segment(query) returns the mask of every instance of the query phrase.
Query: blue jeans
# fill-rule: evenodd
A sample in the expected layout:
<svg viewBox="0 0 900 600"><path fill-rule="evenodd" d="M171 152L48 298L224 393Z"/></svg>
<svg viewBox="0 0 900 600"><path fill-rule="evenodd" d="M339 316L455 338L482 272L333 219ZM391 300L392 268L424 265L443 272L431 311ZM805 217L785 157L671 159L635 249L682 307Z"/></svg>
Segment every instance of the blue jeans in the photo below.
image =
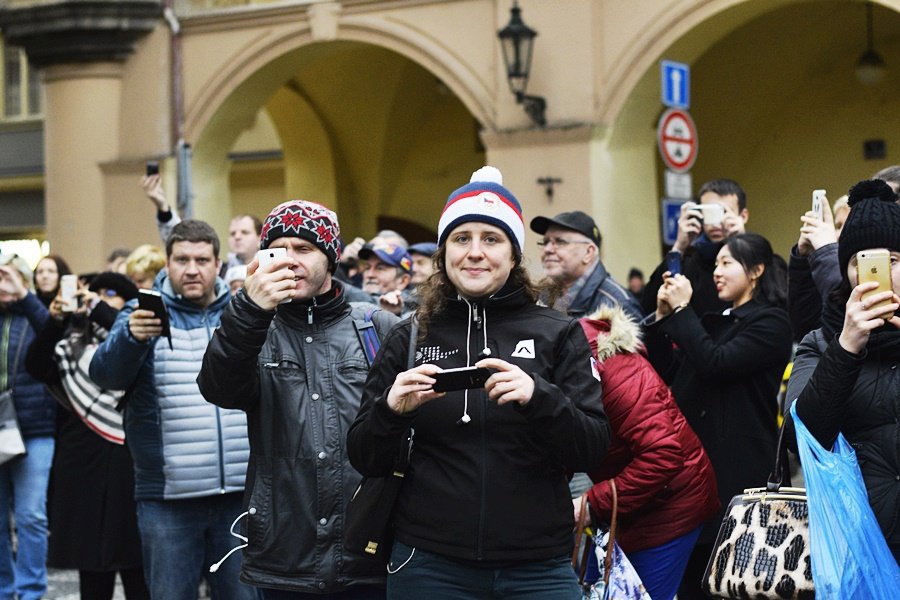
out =
<svg viewBox="0 0 900 600"><path fill-rule="evenodd" d="M387 590L387 600L457 600L490 598L524 600L580 600L582 595L571 565L571 557L565 556L555 559L498 569L476 567L395 542L388 567Z"/></svg>
<svg viewBox="0 0 900 600"><path fill-rule="evenodd" d="M212 600L257 600L258 596L255 588L239 582L241 560L238 552L226 559L215 573L209 573L209 567L242 542L230 534L230 527L241 512L242 500L240 493L183 500L169 500L165 501L141 500L137 502L138 523L141 536L145 576L152 598L170 600L196 600L201 576L205 577L210 585Z"/></svg>
<svg viewBox="0 0 900 600"><path fill-rule="evenodd" d="M47 573L46 566L48 539L48 526L46 509L47 491L55 443L53 437L38 437L25 440L26 455L12 460L0 466L0 599L38 600L43 596L47 587ZM16 555L13 561L9 514L12 508L14 516L18 543Z"/></svg>

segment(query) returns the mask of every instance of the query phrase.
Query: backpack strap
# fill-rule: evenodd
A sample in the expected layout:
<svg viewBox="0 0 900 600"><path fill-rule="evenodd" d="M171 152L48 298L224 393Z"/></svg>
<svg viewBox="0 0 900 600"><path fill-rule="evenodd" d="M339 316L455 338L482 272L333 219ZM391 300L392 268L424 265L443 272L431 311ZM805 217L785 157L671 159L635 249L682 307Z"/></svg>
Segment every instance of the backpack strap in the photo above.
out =
<svg viewBox="0 0 900 600"><path fill-rule="evenodd" d="M377 329L373 321L373 316L376 311L382 310L372 305L370 306L362 305L353 306L354 317L353 321L360 344L365 354L368 365L370 369L381 344ZM358 312L357 308L363 308L365 306L364 313L361 319L357 317Z"/></svg>

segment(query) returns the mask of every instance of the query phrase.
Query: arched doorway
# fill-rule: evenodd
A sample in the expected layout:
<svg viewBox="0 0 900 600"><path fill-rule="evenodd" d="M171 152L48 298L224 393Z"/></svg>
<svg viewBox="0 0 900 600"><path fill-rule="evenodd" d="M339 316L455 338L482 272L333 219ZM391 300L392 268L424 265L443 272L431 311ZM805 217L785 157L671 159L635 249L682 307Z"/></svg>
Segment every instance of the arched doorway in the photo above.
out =
<svg viewBox="0 0 900 600"><path fill-rule="evenodd" d="M608 132L599 142L593 164L598 182L594 210L617 226L610 234L608 250L621 271L631 264L650 269L660 261L659 200L663 193L663 166L657 155L655 126L661 112L658 61L667 57L691 64L691 112L699 129L700 152L692 173L695 192L708 179L730 177L746 188L751 217L747 227L768 237L776 251L785 257L798 236L800 215L809 207L811 189L827 188L831 202L844 193L850 185L887 165L900 163L900 34L900 1L874 3L874 45L889 67L884 80L875 86L865 86L855 78L855 63L866 46L865 3L853 1L817 2L737 2L726 0L693 6L660 22L639 41L610 81L611 99L599 120L612 123ZM869 140L883 140L888 153L882 159L866 159L862 145ZM626 234L642 229L650 233L638 244Z"/></svg>
<svg viewBox="0 0 900 600"><path fill-rule="evenodd" d="M237 85L217 109L195 145L194 176L197 190L196 213L223 229L229 215L246 212L264 216L272 206L292 197L320 201L338 211L345 239L372 236L384 221L416 242L435 229L446 196L484 162L484 150L478 138L479 123L443 81L417 63L392 50L362 42L341 40L302 45L268 62Z"/></svg>

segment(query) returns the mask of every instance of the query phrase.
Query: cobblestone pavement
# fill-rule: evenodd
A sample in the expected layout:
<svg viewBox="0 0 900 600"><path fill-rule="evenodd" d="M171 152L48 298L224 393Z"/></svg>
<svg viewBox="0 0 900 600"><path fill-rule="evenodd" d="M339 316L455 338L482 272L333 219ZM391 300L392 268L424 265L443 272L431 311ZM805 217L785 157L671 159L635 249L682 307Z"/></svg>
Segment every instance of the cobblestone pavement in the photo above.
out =
<svg viewBox="0 0 900 600"><path fill-rule="evenodd" d="M48 573L48 589L44 600L80 600L77 571L65 570L58 570L50 569ZM117 577L115 590L113 600L125 600L125 596L120 581ZM205 589L205 586L201 586L200 594L197 600L208 600L208 596Z"/></svg>

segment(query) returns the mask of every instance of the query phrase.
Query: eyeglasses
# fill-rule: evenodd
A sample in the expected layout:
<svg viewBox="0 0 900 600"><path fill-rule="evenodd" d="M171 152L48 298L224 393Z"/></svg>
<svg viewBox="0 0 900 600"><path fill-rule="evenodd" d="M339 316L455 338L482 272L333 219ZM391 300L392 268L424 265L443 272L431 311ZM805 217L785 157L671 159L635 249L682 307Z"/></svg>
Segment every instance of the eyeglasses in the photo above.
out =
<svg viewBox="0 0 900 600"><path fill-rule="evenodd" d="M567 247L570 244L592 244L593 242L582 240L570 240L563 238L545 238L536 242L539 248L552 245L560 249Z"/></svg>

